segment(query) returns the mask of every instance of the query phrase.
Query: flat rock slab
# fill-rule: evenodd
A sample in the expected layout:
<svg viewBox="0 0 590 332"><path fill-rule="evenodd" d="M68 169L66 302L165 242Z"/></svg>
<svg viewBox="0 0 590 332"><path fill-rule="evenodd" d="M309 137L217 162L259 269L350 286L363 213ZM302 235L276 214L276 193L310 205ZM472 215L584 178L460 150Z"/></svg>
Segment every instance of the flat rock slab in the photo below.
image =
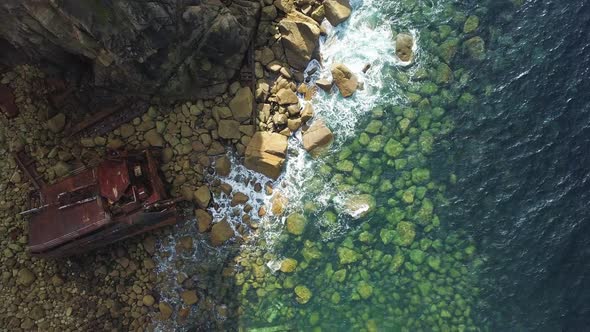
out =
<svg viewBox="0 0 590 332"><path fill-rule="evenodd" d="M308 130L303 133L303 145L306 151L310 152L313 155L317 155L324 148L330 145L333 140L333 135L331 131L325 124L323 120L317 120L312 124Z"/></svg>
<svg viewBox="0 0 590 332"><path fill-rule="evenodd" d="M245 159L244 163L246 167L274 179L279 177L286 157L287 143L287 137L276 133L262 132L256 132L248 144L245 153Z"/></svg>

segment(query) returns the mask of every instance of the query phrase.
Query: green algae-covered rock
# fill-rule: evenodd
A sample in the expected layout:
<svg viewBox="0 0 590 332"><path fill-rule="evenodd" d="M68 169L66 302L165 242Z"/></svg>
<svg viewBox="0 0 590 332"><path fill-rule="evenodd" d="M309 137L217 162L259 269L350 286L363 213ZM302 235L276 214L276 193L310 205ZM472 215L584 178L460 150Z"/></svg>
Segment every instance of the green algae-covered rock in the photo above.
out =
<svg viewBox="0 0 590 332"><path fill-rule="evenodd" d="M440 257L430 255L432 256L428 256L427 261L428 266L434 270L437 271L439 271L441 267L441 261Z"/></svg>
<svg viewBox="0 0 590 332"><path fill-rule="evenodd" d="M457 102L459 108L464 109L465 109L475 104L476 101L474 96L471 94L467 92L465 92L460 96L458 101Z"/></svg>
<svg viewBox="0 0 590 332"><path fill-rule="evenodd" d="M403 145L399 142L393 139L389 139L386 144L383 150L387 155L393 158L394 158L400 155L404 150L404 149Z"/></svg>
<svg viewBox="0 0 590 332"><path fill-rule="evenodd" d="M305 286L301 285L299 285L295 287L294 292L296 296L296 301L301 304L306 304L310 300L312 296L312 291L311 293L310 289Z"/></svg>
<svg viewBox="0 0 590 332"><path fill-rule="evenodd" d="M376 120L372 120L367 126L365 130L365 132L369 133L370 134L375 134L373 135L379 134L380 131L383 125L381 121Z"/></svg>
<svg viewBox="0 0 590 332"><path fill-rule="evenodd" d="M420 150L424 153L426 154L431 153L433 149L434 139L433 135L430 132L426 131L421 134L419 138L419 142Z"/></svg>
<svg viewBox="0 0 590 332"><path fill-rule="evenodd" d="M434 207L432 201L429 199L423 199L421 207L416 214L416 218L420 223L425 224L431 221L431 220L433 216L433 211Z"/></svg>
<svg viewBox="0 0 590 332"><path fill-rule="evenodd" d="M343 172L347 172L349 173L353 171L354 165L350 160L342 160L344 161L339 161L336 165L336 169Z"/></svg>
<svg viewBox="0 0 590 332"><path fill-rule="evenodd" d="M286 273L290 273L294 272L296 268L298 263L297 260L296 260L292 258L286 258L281 262L280 271Z"/></svg>
<svg viewBox="0 0 590 332"><path fill-rule="evenodd" d="M361 258L361 255L359 254L355 251L351 249L345 247L341 247L336 251L338 251L339 261L340 259L340 264L348 264L356 262Z"/></svg>
<svg viewBox="0 0 590 332"><path fill-rule="evenodd" d="M341 300L341 297L339 293L338 292L334 292L331 296L331 302L334 304L339 304Z"/></svg>
<svg viewBox="0 0 590 332"><path fill-rule="evenodd" d="M358 195L352 195L347 198L344 203L344 208L346 213L355 219L363 217L370 213L375 209L376 203L374 197L368 194L360 194Z"/></svg>
<svg viewBox="0 0 590 332"><path fill-rule="evenodd" d="M468 34L476 31L479 25L479 19L477 16L473 15L468 17L464 24L463 31L466 34Z"/></svg>
<svg viewBox="0 0 590 332"><path fill-rule="evenodd" d="M431 96L437 93L438 91L438 87L435 83L431 82L427 82L422 85L420 89L420 93L425 96Z"/></svg>
<svg viewBox="0 0 590 332"><path fill-rule="evenodd" d="M399 270L404 263L405 259L404 255L399 251L397 252L396 252L392 259L390 269L391 272L395 272L399 271Z"/></svg>
<svg viewBox="0 0 590 332"><path fill-rule="evenodd" d="M411 204L414 202L415 194L415 190L409 190L411 189L404 191L402 195L402 201L407 204Z"/></svg>
<svg viewBox="0 0 590 332"><path fill-rule="evenodd" d="M358 160L358 166L364 169L369 169L373 166L372 161L372 160L369 156L365 154Z"/></svg>
<svg viewBox="0 0 590 332"><path fill-rule="evenodd" d="M417 249L413 249L412 251L411 249L409 256L413 263L418 264L418 265L423 263L425 259L425 253L421 250Z"/></svg>
<svg viewBox="0 0 590 332"><path fill-rule="evenodd" d="M345 269L341 269L339 270L334 272L333 276L333 280L340 283L344 282L345 278L346 280L347 270Z"/></svg>
<svg viewBox="0 0 590 332"><path fill-rule="evenodd" d="M294 213L290 215L289 215L286 222L287 226L287 231L291 234L295 235L299 235L303 234L307 222L306 217L299 213Z"/></svg>
<svg viewBox="0 0 590 332"><path fill-rule="evenodd" d="M360 242L367 243L368 243L372 242L373 238L373 237L371 233L367 231L364 231L360 233L358 238Z"/></svg>
<svg viewBox="0 0 590 332"><path fill-rule="evenodd" d="M402 221L397 224L396 230L396 236L394 240L394 243L401 246L410 246L413 242L416 234L414 225L411 222Z"/></svg>
<svg viewBox="0 0 590 332"><path fill-rule="evenodd" d="M466 52L472 59L477 60L481 60L485 59L485 42L481 37L477 36L466 40L463 45Z"/></svg>
<svg viewBox="0 0 590 332"><path fill-rule="evenodd" d="M429 296L432 289L432 283L426 280L419 283L418 284L418 288L422 296Z"/></svg>
<svg viewBox="0 0 590 332"><path fill-rule="evenodd" d="M431 116L427 114L423 114L418 117L417 122L420 129L425 130L429 128L431 121Z"/></svg>
<svg viewBox="0 0 590 332"><path fill-rule="evenodd" d="M449 63L451 62L457 51L459 43L459 39L455 38L452 38L445 41L439 46L439 50L438 51L441 58L444 62Z"/></svg>
<svg viewBox="0 0 590 332"><path fill-rule="evenodd" d="M402 170L406 167L407 163L407 160L405 159L396 159L395 162L395 167L397 171Z"/></svg>
<svg viewBox="0 0 590 332"><path fill-rule="evenodd" d="M428 169L424 168L413 168L411 174L412 178L412 182L415 184L421 184L426 182L431 179L430 178L430 172Z"/></svg>
<svg viewBox="0 0 590 332"><path fill-rule="evenodd" d="M393 189L393 185L389 179L385 179L387 180L383 180L380 185L378 190L381 192L387 192L392 190Z"/></svg>
<svg viewBox="0 0 590 332"><path fill-rule="evenodd" d="M405 134L410 126L411 120L407 118L402 118L399 122L399 127L403 135L404 134Z"/></svg>
<svg viewBox="0 0 590 332"><path fill-rule="evenodd" d="M321 258L322 254L320 250L316 244L308 240L306 240L304 244L304 246L301 252L305 260L308 261Z"/></svg>
<svg viewBox="0 0 590 332"><path fill-rule="evenodd" d="M356 290L362 299L366 299L370 298L373 294L373 288L370 284L363 280L358 283Z"/></svg>
<svg viewBox="0 0 590 332"><path fill-rule="evenodd" d="M451 82L453 78L453 73L450 67L445 63L440 63L437 67L435 74L434 79L437 84L447 84Z"/></svg>
<svg viewBox="0 0 590 332"><path fill-rule="evenodd" d="M372 152L378 152L382 150L385 142L385 137L381 135L378 135L373 137L367 146L367 149Z"/></svg>
<svg viewBox="0 0 590 332"><path fill-rule="evenodd" d="M395 231L384 228L380 230L380 237L382 241L384 244L388 244L392 242L395 236Z"/></svg>
<svg viewBox="0 0 590 332"><path fill-rule="evenodd" d="M363 145L364 146L368 145L371 139L370 139L369 135L363 132L359 136L359 141L358 139L359 144Z"/></svg>

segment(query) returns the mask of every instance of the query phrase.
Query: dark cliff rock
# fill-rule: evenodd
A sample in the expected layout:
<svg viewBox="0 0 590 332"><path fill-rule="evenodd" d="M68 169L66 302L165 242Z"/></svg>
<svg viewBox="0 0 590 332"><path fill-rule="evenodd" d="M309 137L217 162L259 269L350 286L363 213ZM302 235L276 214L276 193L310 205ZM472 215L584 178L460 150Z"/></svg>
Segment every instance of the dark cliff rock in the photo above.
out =
<svg viewBox="0 0 590 332"><path fill-rule="evenodd" d="M66 68L73 54L80 57L92 65L95 86L122 93L150 95L154 94L174 98L198 98L214 96L225 92L227 83L240 69L258 20L261 5L255 0L169 0L147 1L107 0L7 0L0 2L0 37L13 45L15 49L33 61L46 60Z"/></svg>

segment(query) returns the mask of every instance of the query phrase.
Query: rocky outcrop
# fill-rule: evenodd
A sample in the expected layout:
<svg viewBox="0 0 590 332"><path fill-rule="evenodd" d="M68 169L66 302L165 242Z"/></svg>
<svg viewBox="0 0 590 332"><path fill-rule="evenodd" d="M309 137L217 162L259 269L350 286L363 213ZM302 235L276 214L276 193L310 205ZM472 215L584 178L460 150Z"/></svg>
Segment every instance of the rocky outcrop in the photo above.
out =
<svg viewBox="0 0 590 332"><path fill-rule="evenodd" d="M412 48L414 44L413 38L410 34L404 33L399 33L396 38L396 54L399 59L404 62L411 62L413 59L413 52Z"/></svg>
<svg viewBox="0 0 590 332"><path fill-rule="evenodd" d="M115 0L111 1L91 1L65 0L59 1L7 0L0 3L0 36L10 42L14 47L34 60L46 59L68 67L73 55L91 64L96 86L123 93L148 94L180 98L215 96L226 91L228 81L240 69L259 17L260 3L252 0L239 0L224 2L218 0L186 1L165 0L148 2Z"/></svg>
<svg viewBox="0 0 590 332"><path fill-rule="evenodd" d="M324 148L330 144L333 140L333 135L331 131L325 124L323 120L316 120L310 127L310 128L303 133L303 145L306 150L314 155L319 153Z"/></svg>
<svg viewBox="0 0 590 332"><path fill-rule="evenodd" d="M349 16L351 15L352 9L348 0L325 0L323 5L325 12L325 16L332 26L336 26L348 19Z"/></svg>
<svg viewBox="0 0 590 332"><path fill-rule="evenodd" d="M335 64L331 69L332 74L334 82L338 88L342 96L346 98L352 96L358 87L358 80L357 76L350 71L345 65L341 64Z"/></svg>
<svg viewBox="0 0 590 332"><path fill-rule="evenodd" d="M281 134L265 132L257 132L252 138L247 147L245 153L245 158L244 163L247 168L263 174L271 178L276 179L279 177L285 160L287 147L287 137Z"/></svg>
<svg viewBox="0 0 590 332"><path fill-rule="evenodd" d="M318 22L303 14L296 11L290 13L278 23L279 30L282 36L282 43L288 63L293 67L301 70L305 68L311 59L319 44L320 28Z"/></svg>

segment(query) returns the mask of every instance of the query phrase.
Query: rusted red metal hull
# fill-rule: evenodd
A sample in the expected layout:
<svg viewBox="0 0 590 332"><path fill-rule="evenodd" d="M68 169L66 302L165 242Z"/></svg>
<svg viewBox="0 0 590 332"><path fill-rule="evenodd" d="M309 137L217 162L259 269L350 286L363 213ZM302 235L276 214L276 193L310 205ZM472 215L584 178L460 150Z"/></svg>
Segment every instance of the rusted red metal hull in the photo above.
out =
<svg viewBox="0 0 590 332"><path fill-rule="evenodd" d="M61 257L78 254L160 227L173 224L177 221L176 201L169 200L162 181L158 173L158 164L150 150L146 150L139 153L117 153L110 156L96 167L83 170L52 185L39 188L40 205L31 212L29 231L29 249L33 255L45 257Z"/></svg>

